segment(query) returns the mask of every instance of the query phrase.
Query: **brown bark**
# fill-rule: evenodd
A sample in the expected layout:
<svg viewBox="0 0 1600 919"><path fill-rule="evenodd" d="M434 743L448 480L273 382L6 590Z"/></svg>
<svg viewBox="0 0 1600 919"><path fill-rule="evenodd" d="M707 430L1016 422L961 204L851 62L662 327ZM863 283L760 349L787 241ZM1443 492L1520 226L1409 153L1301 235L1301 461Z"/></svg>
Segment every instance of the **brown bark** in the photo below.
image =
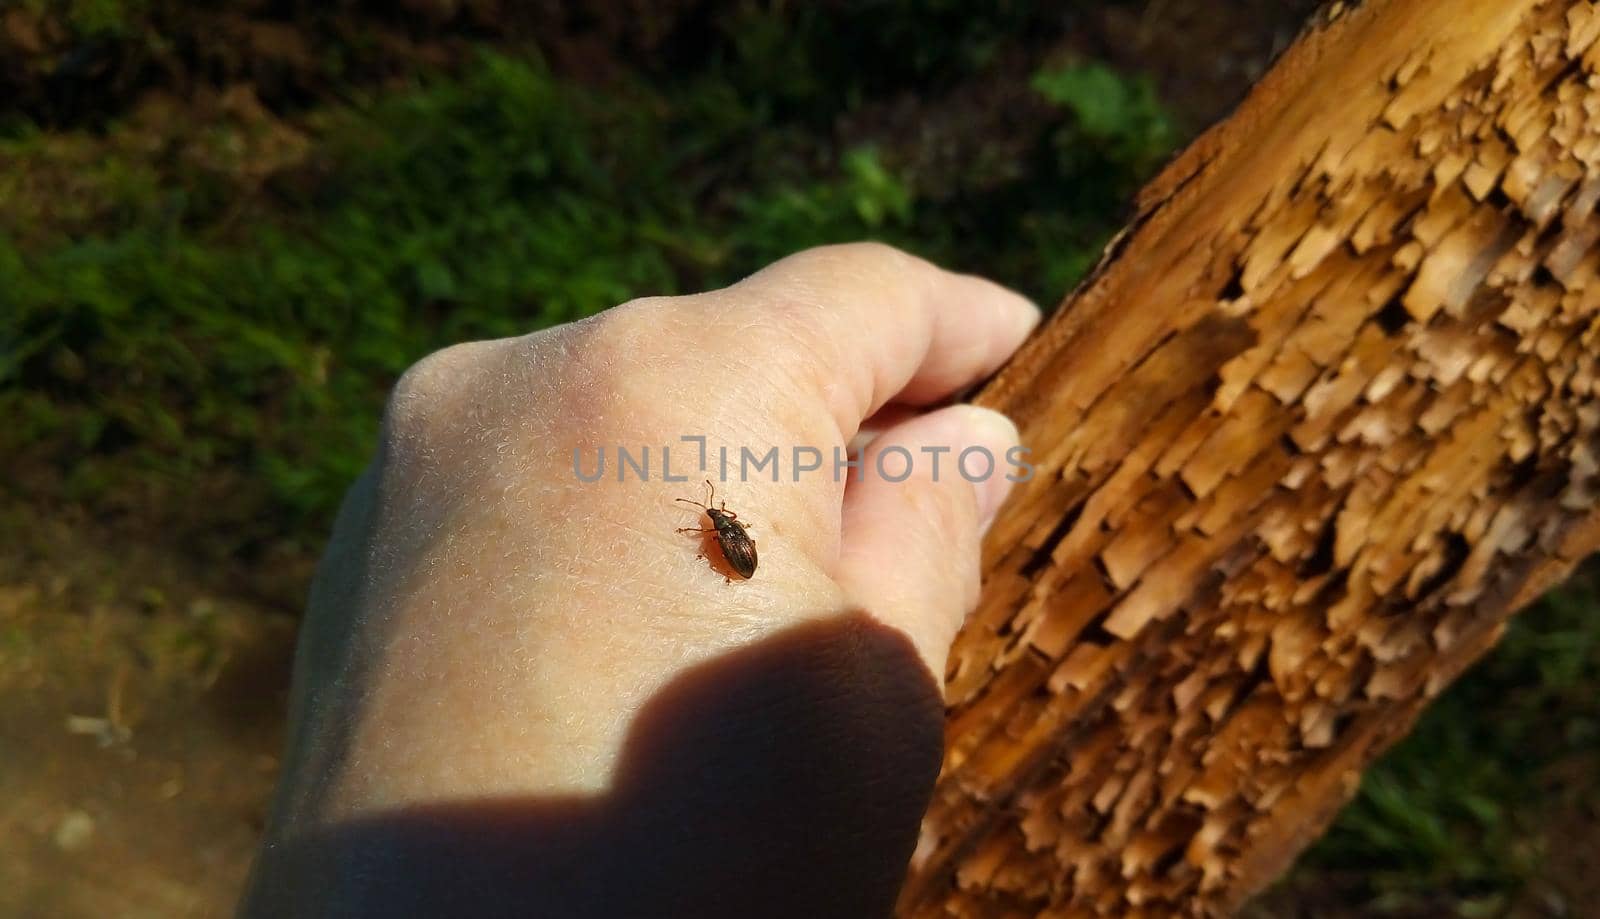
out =
<svg viewBox="0 0 1600 919"><path fill-rule="evenodd" d="M945 766L899 906L903 917L1224 914L1280 873L1354 791L1361 768L1408 729L1422 706L1496 641L1508 617L1600 544L1596 491L1600 462L1600 262L1600 8L1585 0L1371 0L1334 5L1287 53L1232 117L1199 139L1143 193L1137 216L1098 270L978 400L1016 418L1037 465L987 539L985 595L950 658Z"/></svg>

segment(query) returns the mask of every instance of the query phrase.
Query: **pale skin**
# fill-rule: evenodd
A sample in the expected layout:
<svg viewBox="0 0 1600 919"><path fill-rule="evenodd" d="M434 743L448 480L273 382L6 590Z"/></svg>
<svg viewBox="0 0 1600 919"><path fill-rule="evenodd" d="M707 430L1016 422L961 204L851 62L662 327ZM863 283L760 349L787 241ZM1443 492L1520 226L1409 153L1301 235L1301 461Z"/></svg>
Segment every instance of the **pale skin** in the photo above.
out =
<svg viewBox="0 0 1600 919"><path fill-rule="evenodd" d="M1034 305L988 280L952 273L880 244L857 244L802 251L722 291L628 302L591 319L518 338L454 346L418 362L394 388L374 463L347 497L314 586L297 658L284 774L243 910L247 915L749 915L882 914L902 876L939 761L939 690L951 641L978 594L979 536L1010 489L1005 468L977 485L954 473L952 456L975 444L1002 458L1018 442L1015 427L996 412L941 403L994 371L1039 321ZM672 450L684 484L615 476L585 484L572 471L575 448L591 472L597 450L680 443L681 435L706 435L709 450L814 445L826 455L872 431L865 462L887 447L948 446L937 483L921 460L906 481L836 481L829 471L719 483L716 493L756 535L761 561L753 579L728 582L690 529L710 526L702 511L674 499L705 500L692 444Z"/></svg>

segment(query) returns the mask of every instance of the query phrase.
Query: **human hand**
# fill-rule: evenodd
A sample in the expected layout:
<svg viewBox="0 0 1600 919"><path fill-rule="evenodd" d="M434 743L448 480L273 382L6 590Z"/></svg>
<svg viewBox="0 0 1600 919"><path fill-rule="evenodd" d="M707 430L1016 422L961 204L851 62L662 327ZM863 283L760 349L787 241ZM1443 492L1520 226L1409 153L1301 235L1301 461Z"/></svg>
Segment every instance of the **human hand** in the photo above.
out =
<svg viewBox="0 0 1600 919"><path fill-rule="evenodd" d="M375 461L347 496L314 586L298 652L284 779L244 909L249 914L868 915L887 911L900 881L941 759L944 656L978 589L979 534L1005 497L1015 427L996 413L961 405L921 412L996 370L1039 319L1025 299L976 277L952 274L886 246L861 244L803 251L723 291L630 302L587 320L518 338L454 346L418 362L394 388ZM701 435L708 454L779 451L780 471L717 485L718 498L752 527L761 562L752 580L725 581L712 544L675 531L707 522L674 498L704 499L695 441ZM864 451L862 480L834 475L833 455L855 439L865 423L879 432ZM998 462L980 483L956 473L957 455L980 445ZM652 451L650 475L616 478L617 447ZM879 476L876 458L899 446L914 460L904 482ZM789 468L794 446L816 448L823 468L799 475ZM609 463L600 481L582 482L574 465L590 473L602 449ZM659 446L670 446L675 483L661 480ZM930 447L947 447L935 478Z"/></svg>

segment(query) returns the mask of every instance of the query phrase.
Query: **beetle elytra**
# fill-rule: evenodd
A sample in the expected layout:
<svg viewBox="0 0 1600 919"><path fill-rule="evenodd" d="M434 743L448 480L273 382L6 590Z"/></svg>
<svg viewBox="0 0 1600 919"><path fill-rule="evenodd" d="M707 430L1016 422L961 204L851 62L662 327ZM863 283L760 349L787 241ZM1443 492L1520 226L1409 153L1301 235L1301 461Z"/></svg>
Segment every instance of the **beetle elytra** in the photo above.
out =
<svg viewBox="0 0 1600 919"><path fill-rule="evenodd" d="M707 479L708 497L705 503L679 498L674 500L702 508L713 525L711 528L693 527L678 528L677 532L702 534L714 533L722 553L730 568L743 579L752 578L757 566L757 552L744 524L738 521L736 513L727 510L725 500L718 506L712 505L715 498L714 486Z"/></svg>

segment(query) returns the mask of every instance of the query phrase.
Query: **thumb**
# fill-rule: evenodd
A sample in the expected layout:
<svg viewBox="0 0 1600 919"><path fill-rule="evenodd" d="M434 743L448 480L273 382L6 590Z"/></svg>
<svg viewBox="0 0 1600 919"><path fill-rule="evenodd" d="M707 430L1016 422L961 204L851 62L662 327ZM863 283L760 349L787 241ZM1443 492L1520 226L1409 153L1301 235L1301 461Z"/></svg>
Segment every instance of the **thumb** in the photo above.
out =
<svg viewBox="0 0 1600 919"><path fill-rule="evenodd" d="M841 561L838 579L849 598L885 624L905 632L937 679L942 679L948 649L963 620L976 603L980 579L979 564L980 537L1009 491L1007 452L1019 442L1014 423L997 412L968 405L954 405L896 424L875 438L863 452L861 469L848 482L843 504Z"/></svg>

